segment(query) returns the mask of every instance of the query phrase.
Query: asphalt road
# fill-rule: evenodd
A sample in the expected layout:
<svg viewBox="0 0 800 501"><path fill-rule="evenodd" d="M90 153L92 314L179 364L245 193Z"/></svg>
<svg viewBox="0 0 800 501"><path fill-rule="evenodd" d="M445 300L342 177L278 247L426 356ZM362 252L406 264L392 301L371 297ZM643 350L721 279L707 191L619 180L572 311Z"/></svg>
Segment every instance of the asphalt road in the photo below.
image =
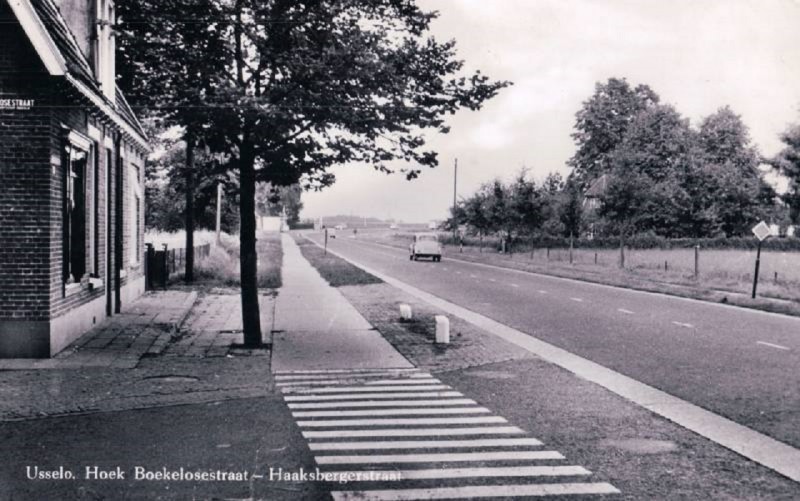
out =
<svg viewBox="0 0 800 501"><path fill-rule="evenodd" d="M406 251L352 238L330 240L330 247L353 260L593 361L796 447L800 447L800 336L800 319L652 294L482 266L445 257L440 264L428 261L411 262Z"/></svg>

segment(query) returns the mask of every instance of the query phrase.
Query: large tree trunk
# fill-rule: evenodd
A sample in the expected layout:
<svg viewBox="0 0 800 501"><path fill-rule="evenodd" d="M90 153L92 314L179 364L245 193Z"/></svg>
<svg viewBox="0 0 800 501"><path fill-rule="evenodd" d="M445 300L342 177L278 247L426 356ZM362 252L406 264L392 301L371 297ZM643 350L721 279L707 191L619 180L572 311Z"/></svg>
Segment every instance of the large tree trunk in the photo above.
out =
<svg viewBox="0 0 800 501"><path fill-rule="evenodd" d="M257 347L262 344L258 295L257 271L256 230L255 199L255 171L254 164L255 160L252 144L245 141L240 150L240 266L241 292L244 345L248 347Z"/></svg>
<svg viewBox="0 0 800 501"><path fill-rule="evenodd" d="M185 232L186 236L185 251L185 281L190 284L194 279L194 197L195 145L194 133L188 127L185 138L186 142L185 184Z"/></svg>

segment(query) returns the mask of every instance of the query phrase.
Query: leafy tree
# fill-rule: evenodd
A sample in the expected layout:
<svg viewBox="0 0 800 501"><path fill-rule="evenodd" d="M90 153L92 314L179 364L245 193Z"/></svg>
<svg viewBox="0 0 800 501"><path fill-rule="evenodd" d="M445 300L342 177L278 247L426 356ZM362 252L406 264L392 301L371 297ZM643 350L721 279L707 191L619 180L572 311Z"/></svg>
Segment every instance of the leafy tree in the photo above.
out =
<svg viewBox="0 0 800 501"><path fill-rule="evenodd" d="M474 195L463 202L464 219L466 223L478 233L480 242L480 251L482 252L484 236L488 234L492 229L487 210L487 201L488 197L487 190L488 186L484 185Z"/></svg>
<svg viewBox="0 0 800 501"><path fill-rule="evenodd" d="M794 224L800 223L800 124L796 124L791 126L781 134L780 139L786 145L776 156L767 161L782 174L788 178L789 184L787 192L783 197L785 203L789 206L791 219Z"/></svg>
<svg viewBox="0 0 800 501"><path fill-rule="evenodd" d="M612 167L611 155L617 146L623 139L635 117L640 113L656 105L659 101L657 94L646 85L638 85L633 88L625 79L611 78L605 83L597 83L592 97L583 103L582 107L576 114L576 120L572 136L578 149L568 163L573 169L571 176L581 189L585 189L591 181L610 171Z"/></svg>
<svg viewBox="0 0 800 501"><path fill-rule="evenodd" d="M240 259L245 345L256 345L261 343L256 275L255 222L255 187L258 180L282 187L300 182L307 188L320 188L332 184L335 178L328 168L350 162L365 163L387 173L398 169L391 161L406 161L406 166L399 169L409 178L417 177L421 167L437 166L436 152L426 150L425 131L449 132L443 117L462 108L475 110L509 83L492 81L480 73L461 75L463 63L456 58L454 41L440 43L429 35L430 24L437 14L422 12L413 0L296 0L231 0L223 5L223 18L231 21L221 29L232 58L210 96L217 100L210 133L216 148L229 155L240 179Z"/></svg>
<svg viewBox="0 0 800 501"><path fill-rule="evenodd" d="M507 189L511 197L510 210L511 222L518 235L526 235L532 238L540 232L546 216L547 199L541 190L539 190L534 181L527 179L526 171L522 170Z"/></svg>
<svg viewBox="0 0 800 501"><path fill-rule="evenodd" d="M499 233L501 237L508 243L513 237L516 226L511 206L511 198L508 188L498 179L496 179L487 186L485 204L486 218L488 222L488 226L495 232Z"/></svg>
<svg viewBox="0 0 800 501"><path fill-rule="evenodd" d="M563 227L563 232L564 236L578 236L581 232L582 218L583 214L582 199L582 194L576 182L568 182L562 191L560 204L557 207L557 215Z"/></svg>
<svg viewBox="0 0 800 501"><path fill-rule="evenodd" d="M116 4L118 21L116 28L120 60L118 82L136 108L155 113L169 124L182 126L185 144L184 195L186 242L186 280L191 282L193 278L194 257L195 195L196 182L195 149L204 142L203 132L208 126L211 109L206 97L213 92L221 71L227 64L229 56L219 23L224 13L218 0L118 0Z"/></svg>
<svg viewBox="0 0 800 501"><path fill-rule="evenodd" d="M750 229L757 221L768 217L776 196L775 192L764 180L762 174L759 170L760 156L757 150L751 143L748 129L739 116L726 106L704 119L699 127L698 142L707 173L705 179L716 208L721 232L729 236L749 234Z"/></svg>
<svg viewBox="0 0 800 501"><path fill-rule="evenodd" d="M602 203L597 213L609 222L613 230L618 232L620 239L620 248L621 252L620 267L624 267L624 244L626 237L637 231L641 220L644 216L650 193L650 186L652 182L646 175L639 172L619 168L612 172L610 180L605 193L601 198Z"/></svg>

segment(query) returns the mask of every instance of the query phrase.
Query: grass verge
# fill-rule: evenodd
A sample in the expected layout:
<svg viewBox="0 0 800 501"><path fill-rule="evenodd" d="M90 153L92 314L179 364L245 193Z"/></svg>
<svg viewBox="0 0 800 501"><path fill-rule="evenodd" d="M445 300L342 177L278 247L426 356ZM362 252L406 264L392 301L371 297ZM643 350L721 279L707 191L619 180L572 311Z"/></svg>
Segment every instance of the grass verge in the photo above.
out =
<svg viewBox="0 0 800 501"><path fill-rule="evenodd" d="M195 280L191 286L199 289L226 287L238 287L242 284L240 280L239 247L238 236L224 235L219 245L212 245L209 256L197 260L195 264ZM281 270L283 256L280 235L276 232L258 234L257 246L258 260L258 287L265 289L277 289L282 285ZM184 272L172 276L169 282L173 285L179 285L184 283Z"/></svg>
<svg viewBox="0 0 800 501"><path fill-rule="evenodd" d="M542 259L543 250L539 250L537 259L530 259L529 254L500 254L487 248L481 253L477 249L465 247L462 254L458 247L444 246L444 259L454 259L547 275L619 287L727 304L800 317L799 289L792 284L786 284L781 291L765 277L760 281L757 299L751 299L748 290L753 285L745 280L725 284L714 281L707 283L701 272L701 281L695 281L687 273L677 270L665 272L642 267L633 267L622 270L612 266L604 266L577 262L571 265L561 254L553 253L553 259L549 261ZM408 244L401 238L390 236L371 238L372 243L405 249Z"/></svg>
<svg viewBox="0 0 800 501"><path fill-rule="evenodd" d="M444 312L386 283L343 287L339 289L345 297L381 334L391 344L405 357L416 366L424 370L435 371L450 371L510 360L533 358L532 354L457 317ZM450 320L451 343L447 345L435 344L435 315L447 315ZM400 303L408 304L412 308L413 316L412 321L401 321L399 314Z"/></svg>
<svg viewBox="0 0 800 501"><path fill-rule="evenodd" d="M303 255L317 270L324 279L333 287L339 287L353 285L362 285L384 283L380 279L349 263L329 253L325 254L324 250L302 237L294 236L297 242Z"/></svg>

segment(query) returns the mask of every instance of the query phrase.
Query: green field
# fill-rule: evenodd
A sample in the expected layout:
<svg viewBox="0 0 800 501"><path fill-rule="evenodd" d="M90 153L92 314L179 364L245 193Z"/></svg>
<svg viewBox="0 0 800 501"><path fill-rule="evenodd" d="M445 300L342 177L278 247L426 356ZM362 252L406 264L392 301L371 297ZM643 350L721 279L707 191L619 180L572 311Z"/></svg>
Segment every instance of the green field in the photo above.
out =
<svg viewBox="0 0 800 501"><path fill-rule="evenodd" d="M619 268L620 249L573 249L571 265L568 249L524 249L511 255L499 253L494 247L485 246L482 253L478 247L466 246L462 250L456 246L445 246L445 260L448 256L463 259L609 284L697 297L705 297L750 305L749 296L752 289L756 250L735 250L699 249L699 277L694 277L694 249L625 249L625 270ZM800 252L762 251L758 290L758 297L800 302ZM411 238L411 232L377 232L363 237L385 244L406 248ZM800 305L784 304L777 310L800 313ZM764 305L751 304L760 307Z"/></svg>

